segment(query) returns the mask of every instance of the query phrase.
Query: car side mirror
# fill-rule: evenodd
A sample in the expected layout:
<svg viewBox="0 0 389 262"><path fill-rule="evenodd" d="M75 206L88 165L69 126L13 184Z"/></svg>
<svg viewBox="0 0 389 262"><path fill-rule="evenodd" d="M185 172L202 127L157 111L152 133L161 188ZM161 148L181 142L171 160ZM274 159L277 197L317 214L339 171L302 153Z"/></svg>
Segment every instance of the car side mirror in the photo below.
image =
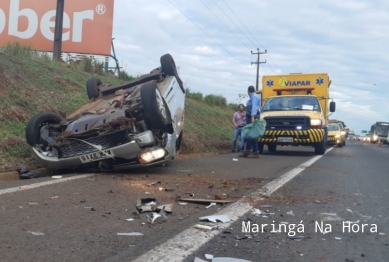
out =
<svg viewBox="0 0 389 262"><path fill-rule="evenodd" d="M332 101L331 103L330 101L330 112L335 112L336 107L336 103Z"/></svg>

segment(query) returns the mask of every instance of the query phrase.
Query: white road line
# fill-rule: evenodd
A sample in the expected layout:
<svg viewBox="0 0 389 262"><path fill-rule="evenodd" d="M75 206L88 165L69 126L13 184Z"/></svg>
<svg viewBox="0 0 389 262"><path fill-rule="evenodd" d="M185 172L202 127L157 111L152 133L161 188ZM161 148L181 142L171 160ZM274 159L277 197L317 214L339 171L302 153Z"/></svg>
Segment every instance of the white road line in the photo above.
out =
<svg viewBox="0 0 389 262"><path fill-rule="evenodd" d="M293 169L281 176L265 185L262 189L257 190L257 193L261 195L269 196L273 193L278 189L284 185L289 181L295 177L300 173L310 166L324 155L318 155L305 162L299 166ZM326 153L327 153L333 149L333 147L327 149Z"/></svg>
<svg viewBox="0 0 389 262"><path fill-rule="evenodd" d="M43 186L55 184L72 180L74 180L89 177L95 174L85 174L87 175L82 175L64 178L57 179L39 183L17 187L5 189L0 190L0 195L6 194L8 193L12 193L25 190L41 187Z"/></svg>
<svg viewBox="0 0 389 262"><path fill-rule="evenodd" d="M134 260L134 262L142 262L146 261L151 262L167 261L172 262L179 262L191 255L215 236L219 234L224 229L230 227L232 223L236 221L246 213L250 211L253 207L242 198L238 201L230 205L226 208L220 211L218 214L225 214L229 216L232 222L220 224L219 229L205 232L197 229L191 228L185 230L175 236L162 244L156 247ZM310 166L324 155L318 155L307 161L264 186L265 190L261 189L257 190L254 195L260 194L269 196L270 195L286 183L299 174L306 168ZM327 153L334 148L330 148L325 152Z"/></svg>

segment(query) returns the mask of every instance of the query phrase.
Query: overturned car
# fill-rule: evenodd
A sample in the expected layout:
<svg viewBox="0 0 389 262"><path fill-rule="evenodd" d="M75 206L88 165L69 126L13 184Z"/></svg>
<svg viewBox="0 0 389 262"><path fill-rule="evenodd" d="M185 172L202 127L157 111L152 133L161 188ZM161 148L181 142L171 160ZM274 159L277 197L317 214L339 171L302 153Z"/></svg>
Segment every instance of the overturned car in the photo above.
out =
<svg viewBox="0 0 389 262"><path fill-rule="evenodd" d="M90 101L65 118L53 112L41 112L32 117L26 127L26 141L32 148L34 156L41 166L56 169L93 168L107 170L122 167L135 167L151 165L165 162L174 159L180 150L183 132L185 100L185 90L182 82L178 75L175 63L171 55L167 54L160 58L161 65L149 73L129 82L117 85L105 85L97 78L92 78L86 81L86 90Z"/></svg>

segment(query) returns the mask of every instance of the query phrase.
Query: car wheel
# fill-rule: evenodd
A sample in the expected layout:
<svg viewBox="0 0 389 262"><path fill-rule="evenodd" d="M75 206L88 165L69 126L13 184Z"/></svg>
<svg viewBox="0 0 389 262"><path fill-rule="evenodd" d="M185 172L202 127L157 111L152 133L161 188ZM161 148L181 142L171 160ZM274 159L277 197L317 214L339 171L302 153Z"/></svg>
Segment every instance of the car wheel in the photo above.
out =
<svg viewBox="0 0 389 262"><path fill-rule="evenodd" d="M161 56L160 60L163 73L166 75L172 76L176 76L177 77L178 75L175 63L171 55L170 54L166 54L162 56Z"/></svg>
<svg viewBox="0 0 389 262"><path fill-rule="evenodd" d="M145 121L149 128L162 129L167 125L168 119L168 115L166 106L160 93L155 82L147 82L141 86L140 92L141 94L141 99L143 104L144 116Z"/></svg>
<svg viewBox="0 0 389 262"><path fill-rule="evenodd" d="M42 149L44 149L48 145L48 141L41 138L41 129L46 126L50 124L59 124L62 120L61 116L55 113L49 112L40 112L31 118L28 123L26 127L25 134L27 143L31 146L42 145Z"/></svg>
<svg viewBox="0 0 389 262"><path fill-rule="evenodd" d="M86 86L88 97L90 99L99 97L99 86L102 85L102 81L98 78L94 78L87 79Z"/></svg>

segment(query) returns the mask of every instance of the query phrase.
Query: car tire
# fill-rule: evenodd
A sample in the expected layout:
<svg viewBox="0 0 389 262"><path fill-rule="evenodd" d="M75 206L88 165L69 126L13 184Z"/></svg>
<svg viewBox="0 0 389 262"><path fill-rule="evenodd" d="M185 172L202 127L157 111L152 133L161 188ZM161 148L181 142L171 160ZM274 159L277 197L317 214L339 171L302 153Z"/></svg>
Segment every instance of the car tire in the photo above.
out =
<svg viewBox="0 0 389 262"><path fill-rule="evenodd" d="M166 54L162 56L161 56L160 60L162 73L168 76L173 76L176 78L179 85L183 91L184 92L185 92L182 80L180 78L178 75L177 68L173 58L170 54Z"/></svg>
<svg viewBox="0 0 389 262"><path fill-rule="evenodd" d="M165 75L178 77L178 75L176 66L172 56L170 54L166 54L162 56L161 56L160 60L162 71Z"/></svg>
<svg viewBox="0 0 389 262"><path fill-rule="evenodd" d="M343 141L343 146L346 146L346 141Z"/></svg>
<svg viewBox="0 0 389 262"><path fill-rule="evenodd" d="M93 78L88 79L86 83L87 94L89 99L95 98L99 97L99 86L102 85L102 81L98 78L93 77Z"/></svg>
<svg viewBox="0 0 389 262"><path fill-rule="evenodd" d="M40 135L40 131L43 126L47 124L58 124L61 122L62 118L61 116L55 113L51 112L40 112L31 118L27 124L25 132L26 139L27 143L31 146L34 146L38 144L43 144L42 148L46 147L47 146L47 142L46 141L41 139Z"/></svg>
<svg viewBox="0 0 389 262"><path fill-rule="evenodd" d="M155 82L147 82L141 86L140 92L143 105L144 119L146 123L149 128L158 129L164 129L168 122L168 115L167 108L159 91Z"/></svg>

